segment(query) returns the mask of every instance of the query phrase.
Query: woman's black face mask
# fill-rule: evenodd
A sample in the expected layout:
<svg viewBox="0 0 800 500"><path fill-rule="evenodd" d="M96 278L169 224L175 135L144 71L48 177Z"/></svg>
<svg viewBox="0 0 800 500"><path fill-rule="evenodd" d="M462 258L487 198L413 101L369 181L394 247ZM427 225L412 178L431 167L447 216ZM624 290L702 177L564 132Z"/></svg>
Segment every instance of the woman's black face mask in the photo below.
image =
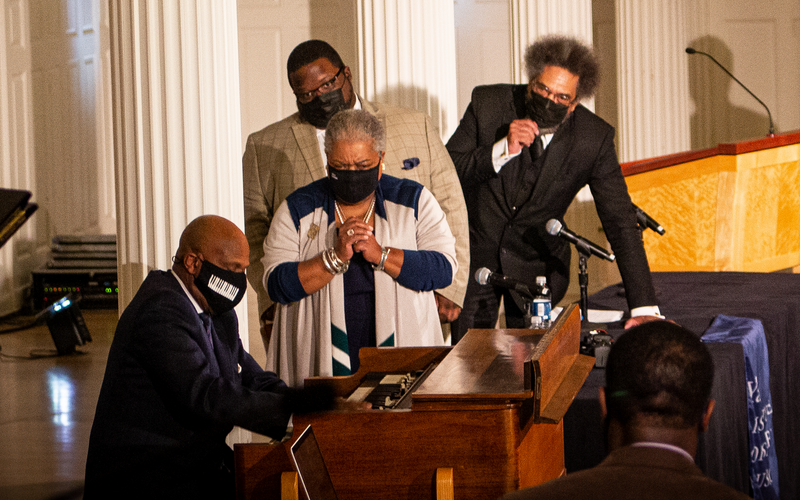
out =
<svg viewBox="0 0 800 500"><path fill-rule="evenodd" d="M337 169L328 164L328 176L329 184L333 192L336 199L348 204L355 204L365 199L373 193L377 189L381 164L379 160L379 164L370 169L362 170L355 170Z"/></svg>

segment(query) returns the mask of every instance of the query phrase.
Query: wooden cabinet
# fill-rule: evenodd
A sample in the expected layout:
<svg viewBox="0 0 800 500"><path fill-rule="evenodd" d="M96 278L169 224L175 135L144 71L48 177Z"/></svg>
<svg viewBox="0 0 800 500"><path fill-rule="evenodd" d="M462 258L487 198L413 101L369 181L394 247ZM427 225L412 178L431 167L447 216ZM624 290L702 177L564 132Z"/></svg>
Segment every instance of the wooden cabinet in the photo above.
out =
<svg viewBox="0 0 800 500"><path fill-rule="evenodd" d="M549 330L471 330L457 346L433 348L378 348L361 350L361 369L354 376L307 379L306 384L331 384L340 396L351 395L367 372L395 372L421 370L433 363L438 364L412 396L411 409L344 411L294 417L294 440L308 424L312 425L339 499L374 498L433 499L437 468L452 468L455 497L463 500L495 498L521 487L536 485L564 474L563 429L561 419L592 366L595 358L579 355L580 325L578 308L572 305ZM293 440L279 445L245 444L235 445L237 493L239 499L278 497L281 472L293 470L287 448Z"/></svg>

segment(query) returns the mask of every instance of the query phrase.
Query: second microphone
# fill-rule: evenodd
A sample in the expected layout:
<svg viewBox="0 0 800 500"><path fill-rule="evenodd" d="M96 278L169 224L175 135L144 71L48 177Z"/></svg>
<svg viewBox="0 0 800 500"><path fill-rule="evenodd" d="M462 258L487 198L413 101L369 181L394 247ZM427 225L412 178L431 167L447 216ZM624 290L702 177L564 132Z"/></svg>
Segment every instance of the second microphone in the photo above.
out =
<svg viewBox="0 0 800 500"><path fill-rule="evenodd" d="M546 225L546 229L549 234L554 236L558 236L568 241L576 246L580 252L588 255L592 254L612 262L615 260L615 255L607 251L600 246L568 230L561 222L556 219L550 219Z"/></svg>

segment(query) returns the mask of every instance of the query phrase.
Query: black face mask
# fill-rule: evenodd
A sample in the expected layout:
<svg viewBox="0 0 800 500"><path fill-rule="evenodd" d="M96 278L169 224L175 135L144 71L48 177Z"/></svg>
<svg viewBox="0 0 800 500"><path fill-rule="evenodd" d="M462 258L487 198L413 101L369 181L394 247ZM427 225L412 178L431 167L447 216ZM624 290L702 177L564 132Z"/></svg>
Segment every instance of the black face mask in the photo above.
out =
<svg viewBox="0 0 800 500"><path fill-rule="evenodd" d="M551 129L561 124L567 114L569 106L552 101L552 100L542 96L535 91L531 91L529 96L527 96L525 101L527 113L531 120L535 121L540 129Z"/></svg>
<svg viewBox="0 0 800 500"><path fill-rule="evenodd" d="M319 95L309 102L305 103L297 102L301 117L317 128L322 129L326 128L330 120L337 112L347 108L342 89L340 88Z"/></svg>
<svg viewBox="0 0 800 500"><path fill-rule="evenodd" d="M194 283L208 303L212 313L216 315L222 314L231 310L242 300L247 286L246 274L242 272L236 272L225 270L204 259L198 276L194 279Z"/></svg>
<svg viewBox="0 0 800 500"><path fill-rule="evenodd" d="M365 199L373 193L377 188L379 180L380 166L380 161L377 166L366 170L351 170L337 169L328 164L328 176L329 184L336 198L347 204L355 204Z"/></svg>

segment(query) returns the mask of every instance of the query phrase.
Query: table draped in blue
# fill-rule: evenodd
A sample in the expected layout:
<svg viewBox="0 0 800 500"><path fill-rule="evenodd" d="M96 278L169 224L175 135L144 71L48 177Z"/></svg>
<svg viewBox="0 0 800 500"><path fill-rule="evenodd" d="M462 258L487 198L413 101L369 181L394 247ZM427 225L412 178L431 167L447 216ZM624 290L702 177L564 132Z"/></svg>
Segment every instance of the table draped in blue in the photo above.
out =
<svg viewBox="0 0 800 500"><path fill-rule="evenodd" d="M746 387L740 388L746 392L750 452L749 457L750 462L749 470L754 500L779 500L778 466L775 445L775 434L772 419L773 410L769 380L769 356L763 326L760 320L718 315L701 340L707 343L736 343L742 345L745 365Z"/></svg>
<svg viewBox="0 0 800 500"><path fill-rule="evenodd" d="M661 313L699 335L704 335L717 317L721 315L758 320L762 323L768 353L769 387L773 411L771 418L774 431L774 447L780 480L780 499L795 500L800 498L800 436L800 378L800 275L787 273L700 272L680 273L652 273ZM708 343L715 366L715 378L712 396L717 402L709 430L700 436L696 462L708 476L750 495L750 436L747 420L747 398L744 353L742 343ZM565 455L567 470L571 472L596 465L605 455L602 424L597 399L597 387L604 385L604 369L594 369L565 417ZM627 310L624 288L619 284L607 287L589 297L589 308ZM623 321L608 325L609 333L615 338L622 334Z"/></svg>

